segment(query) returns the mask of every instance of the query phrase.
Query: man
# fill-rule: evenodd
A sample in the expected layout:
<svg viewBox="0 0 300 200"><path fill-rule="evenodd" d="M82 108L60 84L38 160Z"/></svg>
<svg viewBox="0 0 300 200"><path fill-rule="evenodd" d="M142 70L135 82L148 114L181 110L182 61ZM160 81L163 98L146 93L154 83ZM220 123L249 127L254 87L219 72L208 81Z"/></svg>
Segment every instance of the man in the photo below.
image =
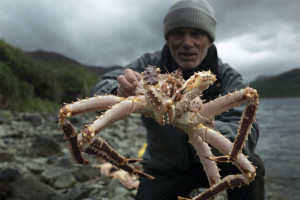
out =
<svg viewBox="0 0 300 200"><path fill-rule="evenodd" d="M181 67L185 79L187 79L197 71L210 70L217 76L217 81L203 93L203 99L209 100L217 98L220 94L223 95L246 86L242 82L242 76L238 73L227 64L222 63L217 54L217 50L214 44L216 22L213 10L209 4L204 0L180 0L171 7L164 19L164 34L166 43L162 50L152 53L148 53L126 66L126 70L116 70L104 75L101 81L99 81L91 93L101 95L108 93L126 97L134 94L138 82L141 78L140 72L149 65L160 67L162 73L171 72ZM192 147L188 142L187 136L179 132L179 130L171 126L161 126L152 119L142 117L145 126L147 130L147 142L148 146L144 156L143 166L145 172L155 177L155 180L149 180L140 178L140 183L136 199L152 199L150 200L174 199L178 196L187 197L190 192L195 188L202 186L209 187L205 173L201 164ZM254 123L251 132L244 148L243 152L249 156L249 160L257 167L257 175L254 181L249 185L240 188L227 190L228 199L259 200L264 199L264 167L262 162L258 156L254 154L255 147L257 143L259 134L258 125ZM233 142L237 132L242 111L241 109L235 108L226 113L216 117L212 123L204 125L215 128ZM238 169L231 164L222 163L217 165L221 169L220 173L223 177L227 175L241 173Z"/></svg>

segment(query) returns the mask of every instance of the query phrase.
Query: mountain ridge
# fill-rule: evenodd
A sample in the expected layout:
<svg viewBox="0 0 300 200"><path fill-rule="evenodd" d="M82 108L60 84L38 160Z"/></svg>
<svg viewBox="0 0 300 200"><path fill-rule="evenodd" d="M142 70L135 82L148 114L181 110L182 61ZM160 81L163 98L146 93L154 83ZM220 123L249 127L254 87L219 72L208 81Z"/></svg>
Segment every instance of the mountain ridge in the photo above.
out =
<svg viewBox="0 0 300 200"><path fill-rule="evenodd" d="M73 64L84 67L85 68L93 72L95 72L100 76L110 71L117 69L121 69L123 67L118 65L108 66L94 66L83 64L74 59L68 57L58 53L54 52L50 52L41 50L36 50L38 51L26 52L25 51L26 54L35 59L46 62L56 62L70 64L70 63Z"/></svg>
<svg viewBox="0 0 300 200"><path fill-rule="evenodd" d="M295 68L295 69L283 72L276 75L271 76L261 75L249 83L253 88L257 89L261 97L281 97L300 96L300 68ZM36 59L46 61L52 61L76 64L96 73L100 76L110 71L117 69L121 69L123 67L118 65L112 66L91 66L83 64L73 59L67 57L58 53L52 52L48 52L39 50L34 52L27 52L25 53Z"/></svg>
<svg viewBox="0 0 300 200"><path fill-rule="evenodd" d="M260 76L250 83L250 86L256 89L261 97L271 98L278 97L291 97L300 96L300 68L294 68L294 69L286 71L276 75L270 76L266 76L264 77Z"/></svg>

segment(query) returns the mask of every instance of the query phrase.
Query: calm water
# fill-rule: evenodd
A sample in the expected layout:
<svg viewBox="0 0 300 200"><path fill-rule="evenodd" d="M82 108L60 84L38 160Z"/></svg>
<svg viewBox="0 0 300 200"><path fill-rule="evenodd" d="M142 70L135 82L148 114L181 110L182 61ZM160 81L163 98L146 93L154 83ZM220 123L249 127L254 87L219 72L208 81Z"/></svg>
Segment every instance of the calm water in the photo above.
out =
<svg viewBox="0 0 300 200"><path fill-rule="evenodd" d="M270 98L272 99L260 99L260 105L258 110L257 117L260 127L260 139L256 150L263 160L266 167L266 178L270 185L266 185L267 193L278 194L288 194L292 199L300 197L299 188L300 190L300 98L282 98L276 99Z"/></svg>

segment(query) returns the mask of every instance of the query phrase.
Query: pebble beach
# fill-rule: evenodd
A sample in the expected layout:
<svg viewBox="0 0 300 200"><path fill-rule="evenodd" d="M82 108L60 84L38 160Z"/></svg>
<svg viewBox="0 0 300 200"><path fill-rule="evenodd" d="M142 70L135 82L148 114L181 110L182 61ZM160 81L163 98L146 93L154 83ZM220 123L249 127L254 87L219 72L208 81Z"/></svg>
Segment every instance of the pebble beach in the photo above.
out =
<svg viewBox="0 0 300 200"><path fill-rule="evenodd" d="M0 111L0 200L63 200L67 199L74 200L133 200L137 190L129 190L122 186L116 179L112 179L101 174L97 166L99 162L96 157L84 155L91 162L87 165L83 166L76 165L68 150L62 134L59 128L57 114L29 113L13 113L9 111ZM133 114L127 118L116 123L102 132L101 135L112 147L125 157L136 158L139 150L145 142L145 130L140 119L140 115ZM95 119L97 113L91 113L74 117L71 121L78 130ZM275 200L286 200L295 198L286 194L279 195L271 192L277 186L266 180L267 195L266 199ZM222 194L217 200L226 200L226 194ZM201 189L192 192L195 194Z"/></svg>

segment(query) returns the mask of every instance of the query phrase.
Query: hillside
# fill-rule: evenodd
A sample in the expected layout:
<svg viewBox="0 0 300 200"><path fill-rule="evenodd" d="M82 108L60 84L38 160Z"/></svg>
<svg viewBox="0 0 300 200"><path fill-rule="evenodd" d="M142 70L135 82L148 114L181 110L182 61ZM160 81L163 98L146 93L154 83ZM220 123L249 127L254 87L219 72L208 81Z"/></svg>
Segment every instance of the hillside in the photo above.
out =
<svg viewBox="0 0 300 200"><path fill-rule="evenodd" d="M250 85L258 90L260 97L283 97L300 96L300 68L274 76L266 76L262 75L256 78ZM34 52L27 52L27 54L39 60L44 61L58 61L66 63L73 63L81 66L91 71L96 73L100 76L107 72L112 70L121 68L121 66L112 66L108 67L100 66L90 66L82 64L76 61L59 54L51 52L39 51Z"/></svg>
<svg viewBox="0 0 300 200"><path fill-rule="evenodd" d="M40 50L32 52L25 52L25 53L33 58L41 61L50 62L54 62L65 63L72 64L81 65L80 63L74 60L60 54L53 52L48 52Z"/></svg>
<svg viewBox="0 0 300 200"><path fill-rule="evenodd" d="M58 62L66 64L74 64L85 68L91 71L96 73L100 76L112 70L121 68L121 66L111 66L107 67L101 66L91 66L80 63L77 61L62 55L54 52L50 52L38 50L39 51L30 52L26 52L26 54L35 59L46 62Z"/></svg>
<svg viewBox="0 0 300 200"><path fill-rule="evenodd" d="M53 111L61 106L63 102L70 102L76 100L76 98L83 98L90 95L88 94L98 79L97 75L89 71L78 63L74 62L70 62L67 58L63 60L46 61L41 59L38 60L33 58L18 48L14 47L2 40L0 40L0 109L4 109L18 111Z"/></svg>
<svg viewBox="0 0 300 200"><path fill-rule="evenodd" d="M258 90L260 97L289 97L300 96L300 68L298 68L291 70L274 76L268 77L260 77L250 83L250 86Z"/></svg>

